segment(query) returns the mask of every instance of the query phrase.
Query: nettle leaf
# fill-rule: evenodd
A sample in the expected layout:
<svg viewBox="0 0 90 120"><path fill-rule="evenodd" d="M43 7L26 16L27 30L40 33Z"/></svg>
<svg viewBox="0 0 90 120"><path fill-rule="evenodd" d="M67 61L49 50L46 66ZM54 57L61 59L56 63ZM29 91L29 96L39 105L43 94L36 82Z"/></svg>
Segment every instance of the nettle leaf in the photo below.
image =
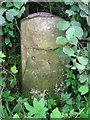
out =
<svg viewBox="0 0 90 120"><path fill-rule="evenodd" d="M13 21L14 17L17 16L17 15L19 11L15 9L11 9L7 11L6 14L6 19L9 21Z"/></svg>
<svg viewBox="0 0 90 120"><path fill-rule="evenodd" d="M23 2L13 2L14 6L19 9L20 9L23 4Z"/></svg>
<svg viewBox="0 0 90 120"><path fill-rule="evenodd" d="M68 40L72 38L74 36L75 32L75 31L74 27L70 27L66 32L66 37Z"/></svg>
<svg viewBox="0 0 90 120"><path fill-rule="evenodd" d="M79 38L81 38L83 35L83 29L82 28L78 26L74 26L75 32L75 34L74 35Z"/></svg>
<svg viewBox="0 0 90 120"><path fill-rule="evenodd" d="M57 28L60 30L64 30L63 31L69 28L70 27L70 23L67 21L61 20L63 21L61 21L57 24Z"/></svg>
<svg viewBox="0 0 90 120"><path fill-rule="evenodd" d="M70 43L76 46L77 46L78 42L78 40L74 35L72 38L68 40L69 42Z"/></svg>
<svg viewBox="0 0 90 120"><path fill-rule="evenodd" d="M62 36L60 36L56 38L56 43L62 45L64 45L68 42L66 38Z"/></svg>
<svg viewBox="0 0 90 120"><path fill-rule="evenodd" d="M74 53L73 49L68 46L64 46L66 47L63 47L63 52L69 56L75 56Z"/></svg>
<svg viewBox="0 0 90 120"><path fill-rule="evenodd" d="M50 118L62 118L63 117L61 113L58 109L57 106L52 112L50 115Z"/></svg>
<svg viewBox="0 0 90 120"><path fill-rule="evenodd" d="M77 57L80 64L81 63L83 65L87 65L88 63L88 58L81 56L82 57Z"/></svg>
<svg viewBox="0 0 90 120"><path fill-rule="evenodd" d="M72 16L74 13L75 15L74 11L70 10L66 10L66 12L68 15L68 17Z"/></svg>
<svg viewBox="0 0 90 120"><path fill-rule="evenodd" d="M12 74L13 72L15 75L18 71L16 67L17 66L15 66L11 67Z"/></svg>
<svg viewBox="0 0 90 120"><path fill-rule="evenodd" d="M82 85L78 90L81 94L82 95L86 94L87 92L88 94L89 89L88 85Z"/></svg>
<svg viewBox="0 0 90 120"><path fill-rule="evenodd" d="M80 83L83 83L88 80L88 77L86 73L82 73L84 74L81 74L79 79Z"/></svg>

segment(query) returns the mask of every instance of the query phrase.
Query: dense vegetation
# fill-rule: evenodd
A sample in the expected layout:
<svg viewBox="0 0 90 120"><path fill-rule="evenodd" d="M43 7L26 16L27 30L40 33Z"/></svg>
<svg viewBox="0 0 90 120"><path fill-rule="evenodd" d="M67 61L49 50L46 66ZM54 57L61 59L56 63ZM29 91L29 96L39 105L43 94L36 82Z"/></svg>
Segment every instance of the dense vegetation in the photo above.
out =
<svg viewBox="0 0 90 120"><path fill-rule="evenodd" d="M20 20L25 16L23 16L26 11L26 7L28 4L32 4L33 3L28 3L27 0L23 2L14 2L14 0L12 0L12 2L1 1L0 4L0 49L2 46L2 51L0 51L0 87L0 117L5 118L60 118L89 118L90 116L90 105L89 101L90 85L90 6L89 4L90 0L85 1L81 0L81 2L65 2L67 1L56 3L58 2L39 3L41 2L35 3L40 11L42 10L47 11L48 11L65 19L64 21L58 23L56 28L62 31L65 31L65 37L59 35L56 39L56 43L61 45L64 47L63 48L56 51L58 55L63 57L69 61L70 65L66 66L66 78L65 82L66 88L61 94L60 92L60 97L58 98L60 103L58 103L56 99L51 98L47 98L47 99L42 98L39 100L35 98L34 99L31 103L28 103L28 99L23 97L21 94L19 84L21 71L20 70L20 36Z"/></svg>

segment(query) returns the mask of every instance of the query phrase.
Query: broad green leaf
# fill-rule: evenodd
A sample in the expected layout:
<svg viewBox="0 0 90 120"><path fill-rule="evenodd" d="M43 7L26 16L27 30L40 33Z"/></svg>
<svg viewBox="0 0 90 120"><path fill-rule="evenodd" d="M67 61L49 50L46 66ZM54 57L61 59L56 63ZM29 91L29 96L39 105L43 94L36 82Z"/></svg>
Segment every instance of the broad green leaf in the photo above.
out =
<svg viewBox="0 0 90 120"><path fill-rule="evenodd" d="M61 113L58 109L57 106L52 112L50 115L50 118L62 118L62 114Z"/></svg>
<svg viewBox="0 0 90 120"><path fill-rule="evenodd" d="M63 52L69 56L75 56L74 53L73 49L68 46L64 46L66 47L63 47Z"/></svg>
<svg viewBox="0 0 90 120"><path fill-rule="evenodd" d="M80 64L81 63L83 65L87 65L88 63L88 58L81 56L79 57L77 57Z"/></svg>
<svg viewBox="0 0 90 120"><path fill-rule="evenodd" d="M19 9L20 9L23 4L23 2L13 2L14 6Z"/></svg>
<svg viewBox="0 0 90 120"><path fill-rule="evenodd" d="M0 18L2 14L3 16L3 13L8 9L2 8L0 5Z"/></svg>
<svg viewBox="0 0 90 120"><path fill-rule="evenodd" d="M2 94L3 97L6 98L10 95L10 91L4 91Z"/></svg>
<svg viewBox="0 0 90 120"><path fill-rule="evenodd" d="M75 32L75 34L74 35L79 38L81 38L83 35L83 29L82 28L78 26L74 26Z"/></svg>
<svg viewBox="0 0 90 120"><path fill-rule="evenodd" d="M80 22L78 22L74 20L72 22L71 20L71 25L74 26L76 26L81 27L81 26Z"/></svg>
<svg viewBox="0 0 90 120"><path fill-rule="evenodd" d="M84 74L81 74L79 79L80 83L83 83L88 80L88 77L86 73L82 73Z"/></svg>
<svg viewBox="0 0 90 120"><path fill-rule="evenodd" d="M86 94L89 90L89 89L88 85L83 85L77 90L82 93L80 94L82 95Z"/></svg>
<svg viewBox="0 0 90 120"><path fill-rule="evenodd" d="M12 102L15 98L11 96L10 96L6 99L10 102Z"/></svg>
<svg viewBox="0 0 90 120"><path fill-rule="evenodd" d="M61 20L63 21L61 21L57 24L57 28L60 30L64 30L63 31L69 28L70 27L70 23L67 21Z"/></svg>
<svg viewBox="0 0 90 120"><path fill-rule="evenodd" d="M87 14L83 11L81 9L80 14L80 16L83 17L87 17Z"/></svg>
<svg viewBox="0 0 90 120"><path fill-rule="evenodd" d="M6 22L4 17L0 14L0 26L1 26Z"/></svg>
<svg viewBox="0 0 90 120"><path fill-rule="evenodd" d="M13 86L15 86L17 82L16 83L16 79L12 79L10 82L10 87L13 88L15 87Z"/></svg>
<svg viewBox="0 0 90 120"><path fill-rule="evenodd" d="M6 2L6 7L9 8L13 6L13 3L11 2Z"/></svg>
<svg viewBox="0 0 90 120"><path fill-rule="evenodd" d="M1 50L0 52L0 58L2 58L6 57L4 54L4 52L3 54Z"/></svg>
<svg viewBox="0 0 90 120"><path fill-rule="evenodd" d="M7 46L10 42L10 38L5 38L5 43Z"/></svg>
<svg viewBox="0 0 90 120"><path fill-rule="evenodd" d="M15 66L11 67L11 69L12 73L16 74L18 71L16 68L16 66Z"/></svg>
<svg viewBox="0 0 90 120"><path fill-rule="evenodd" d="M15 9L11 9L7 11L6 14L6 18L7 20L12 22L15 16L17 16L17 15L19 11Z"/></svg>
<svg viewBox="0 0 90 120"><path fill-rule="evenodd" d="M69 38L69 43L73 44L73 45L77 46L78 42L78 40L74 35L70 40Z"/></svg>
<svg viewBox="0 0 90 120"><path fill-rule="evenodd" d="M70 27L66 32L66 37L68 40L72 38L74 36L75 32L75 31L74 27Z"/></svg>
<svg viewBox="0 0 90 120"><path fill-rule="evenodd" d="M74 13L75 15L74 11L70 10L66 10L66 12L68 15L68 17L72 16Z"/></svg>
<svg viewBox="0 0 90 120"><path fill-rule="evenodd" d="M25 9L24 5L19 12L17 16L19 19L21 17L25 10Z"/></svg>
<svg viewBox="0 0 90 120"><path fill-rule="evenodd" d="M15 118L20 118L18 114L17 113L12 117Z"/></svg>
<svg viewBox="0 0 90 120"><path fill-rule="evenodd" d="M72 99L69 99L65 102L69 105L72 105Z"/></svg>
<svg viewBox="0 0 90 120"><path fill-rule="evenodd" d="M62 36L60 36L56 38L56 43L62 45L64 45L68 42L66 38Z"/></svg>
<svg viewBox="0 0 90 120"><path fill-rule="evenodd" d="M73 62L74 66L79 70L84 70L85 68L85 66L80 64L76 62L76 59L74 59Z"/></svg>

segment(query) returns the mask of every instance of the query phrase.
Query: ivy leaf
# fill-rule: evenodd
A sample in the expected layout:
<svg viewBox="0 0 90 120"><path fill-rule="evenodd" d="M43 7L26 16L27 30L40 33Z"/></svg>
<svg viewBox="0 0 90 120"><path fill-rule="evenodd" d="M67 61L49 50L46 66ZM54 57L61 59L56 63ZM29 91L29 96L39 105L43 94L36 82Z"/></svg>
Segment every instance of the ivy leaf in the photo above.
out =
<svg viewBox="0 0 90 120"><path fill-rule="evenodd" d="M1 26L6 22L4 17L0 14L0 26Z"/></svg>
<svg viewBox="0 0 90 120"><path fill-rule="evenodd" d="M16 74L18 71L16 68L16 66L15 66L11 67L11 69L12 73Z"/></svg>
<svg viewBox="0 0 90 120"><path fill-rule="evenodd" d="M60 45L64 45L68 42L66 38L62 36L60 36L56 38L56 42L59 46L60 43Z"/></svg>
<svg viewBox="0 0 90 120"><path fill-rule="evenodd" d="M6 57L2 52L1 50L0 52L0 58L2 58Z"/></svg>
<svg viewBox="0 0 90 120"><path fill-rule="evenodd" d="M79 62L83 65L87 65L88 63L88 58L81 56L82 57L77 57Z"/></svg>
<svg viewBox="0 0 90 120"><path fill-rule="evenodd" d="M74 53L73 49L69 48L71 47L66 46L64 47L63 48L63 52L69 56L75 56Z"/></svg>
<svg viewBox="0 0 90 120"><path fill-rule="evenodd" d="M83 29L82 28L78 26L74 26L75 32L75 34L74 35L79 38L81 38L83 35Z"/></svg>
<svg viewBox="0 0 90 120"><path fill-rule="evenodd" d="M6 99L10 102L12 102L15 98L11 96L10 96Z"/></svg>
<svg viewBox="0 0 90 120"><path fill-rule="evenodd" d="M6 18L7 20L12 22L14 18L18 13L19 11L15 9L11 9L7 11L6 14Z"/></svg>
<svg viewBox="0 0 90 120"><path fill-rule="evenodd" d="M13 6L13 3L9 2L6 2L6 7L9 8Z"/></svg>
<svg viewBox="0 0 90 120"><path fill-rule="evenodd" d="M10 85L11 88L15 88L13 87L15 86L17 82L16 83L16 79L12 79L14 80L11 80Z"/></svg>
<svg viewBox="0 0 90 120"><path fill-rule="evenodd" d="M83 83L88 80L88 77L86 73L82 73L84 74L81 74L79 79L80 83Z"/></svg>
<svg viewBox="0 0 90 120"><path fill-rule="evenodd" d="M61 20L63 21L61 21L57 24L57 28L60 30L64 30L63 31L69 28L70 27L70 23L67 21Z"/></svg>
<svg viewBox="0 0 90 120"><path fill-rule="evenodd" d="M12 117L15 118L20 118L18 114L17 113Z"/></svg>
<svg viewBox="0 0 90 120"><path fill-rule="evenodd" d="M52 112L50 115L50 118L62 118L62 114L61 113L58 109L57 106Z"/></svg>
<svg viewBox="0 0 90 120"><path fill-rule="evenodd" d="M76 26L81 27L81 26L80 22L78 22L74 20L72 22L71 20L71 25L74 26Z"/></svg>
<svg viewBox="0 0 90 120"><path fill-rule="evenodd" d="M10 38L5 38L5 43L7 46L10 42Z"/></svg>
<svg viewBox="0 0 90 120"><path fill-rule="evenodd" d="M79 70L84 70L85 68L85 66L80 64L76 62L76 59L74 59L73 62L74 66Z"/></svg>
<svg viewBox="0 0 90 120"><path fill-rule="evenodd" d="M13 2L14 6L19 9L20 9L23 4L23 2Z"/></svg>
<svg viewBox="0 0 90 120"><path fill-rule="evenodd" d="M78 90L81 94L82 95L86 94L89 90L88 85L82 85Z"/></svg>
<svg viewBox="0 0 90 120"><path fill-rule="evenodd" d="M68 40L72 38L74 36L75 32L75 31L74 27L70 27L66 32L66 36Z"/></svg>
<svg viewBox="0 0 90 120"><path fill-rule="evenodd" d="M19 19L21 17L25 10L25 9L24 5L19 12L17 16Z"/></svg>
<svg viewBox="0 0 90 120"><path fill-rule="evenodd" d="M69 38L69 43L73 44L73 45L77 46L78 42L78 40L74 35L70 40Z"/></svg>
<svg viewBox="0 0 90 120"><path fill-rule="evenodd" d="M87 17L87 14L83 11L81 9L80 14L80 16L83 17Z"/></svg>
<svg viewBox="0 0 90 120"><path fill-rule="evenodd" d="M74 13L75 15L74 11L70 10L66 10L66 12L68 15L68 17L72 16Z"/></svg>

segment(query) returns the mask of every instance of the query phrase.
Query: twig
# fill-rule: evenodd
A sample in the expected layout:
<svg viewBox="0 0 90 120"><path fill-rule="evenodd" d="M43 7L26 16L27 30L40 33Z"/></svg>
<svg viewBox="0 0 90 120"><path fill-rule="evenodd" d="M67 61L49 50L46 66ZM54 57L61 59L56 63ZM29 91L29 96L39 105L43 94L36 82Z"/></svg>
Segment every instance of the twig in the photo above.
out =
<svg viewBox="0 0 90 120"><path fill-rule="evenodd" d="M11 72L1 65L0 66L1 68L10 74L15 78L15 75L11 74L13 73Z"/></svg>
<svg viewBox="0 0 90 120"><path fill-rule="evenodd" d="M15 23L18 30L21 36L21 32L16 19L15 17Z"/></svg>

